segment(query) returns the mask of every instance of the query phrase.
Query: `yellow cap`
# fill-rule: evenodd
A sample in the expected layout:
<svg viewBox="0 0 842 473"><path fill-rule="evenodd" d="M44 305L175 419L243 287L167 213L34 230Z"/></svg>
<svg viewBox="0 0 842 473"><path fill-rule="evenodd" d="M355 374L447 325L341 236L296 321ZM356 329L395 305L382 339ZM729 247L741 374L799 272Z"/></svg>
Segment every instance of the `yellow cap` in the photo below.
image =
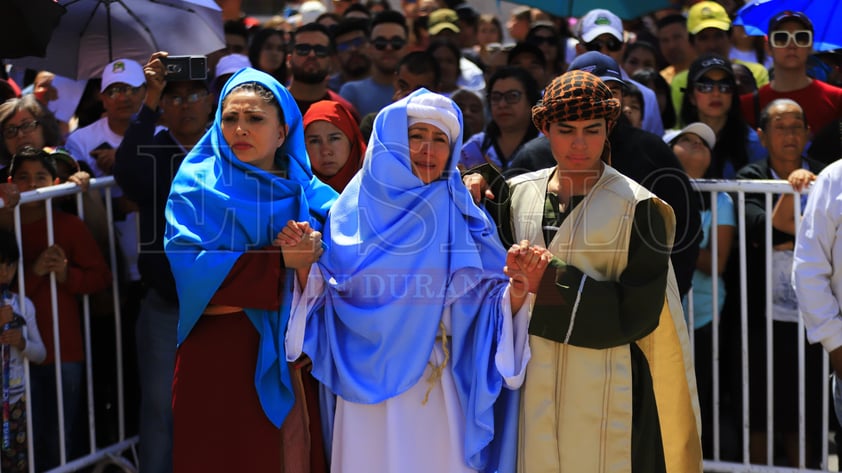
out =
<svg viewBox="0 0 842 473"><path fill-rule="evenodd" d="M693 5L689 10L687 21L687 28L689 33L694 35L707 28L715 28L720 30L727 31L731 28L731 20L723 6L716 2L712 1L703 1Z"/></svg>

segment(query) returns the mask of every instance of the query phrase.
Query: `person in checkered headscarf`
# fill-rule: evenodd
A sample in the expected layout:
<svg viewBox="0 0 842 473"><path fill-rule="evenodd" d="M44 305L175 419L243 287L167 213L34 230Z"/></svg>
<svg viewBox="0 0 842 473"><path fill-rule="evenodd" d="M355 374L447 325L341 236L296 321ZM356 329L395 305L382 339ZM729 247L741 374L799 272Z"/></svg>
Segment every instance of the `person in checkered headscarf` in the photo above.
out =
<svg viewBox="0 0 842 473"><path fill-rule="evenodd" d="M522 390L518 471L598 471L608 464L618 467L612 471L639 472L697 472L702 470L698 402L688 337L676 281L669 259L675 231L675 217L669 205L612 167L608 134L620 116L621 103L595 74L577 69L555 78L547 88L543 100L532 109L535 126L547 137L557 166L517 176L508 181L511 229L514 241L525 239L545 246L552 252L555 271L548 270L540 287L529 328L532 356Z"/></svg>

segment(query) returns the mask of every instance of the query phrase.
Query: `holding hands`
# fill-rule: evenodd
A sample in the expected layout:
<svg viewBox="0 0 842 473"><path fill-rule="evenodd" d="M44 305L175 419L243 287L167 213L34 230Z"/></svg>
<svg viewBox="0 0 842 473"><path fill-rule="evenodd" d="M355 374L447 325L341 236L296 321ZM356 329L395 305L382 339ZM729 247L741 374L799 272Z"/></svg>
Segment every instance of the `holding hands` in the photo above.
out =
<svg viewBox="0 0 842 473"><path fill-rule="evenodd" d="M286 267L295 269L308 268L312 264L317 261L324 251L322 246L321 233L311 228L309 222L297 222L290 220L284 228L277 235L272 244L281 248Z"/></svg>
<svg viewBox="0 0 842 473"><path fill-rule="evenodd" d="M523 240L517 244L512 245L507 254L506 265L503 272L511 278L512 290L518 292L518 296L525 296L527 292L536 293L539 286L545 270L553 258L552 253L544 247L530 244L528 240Z"/></svg>

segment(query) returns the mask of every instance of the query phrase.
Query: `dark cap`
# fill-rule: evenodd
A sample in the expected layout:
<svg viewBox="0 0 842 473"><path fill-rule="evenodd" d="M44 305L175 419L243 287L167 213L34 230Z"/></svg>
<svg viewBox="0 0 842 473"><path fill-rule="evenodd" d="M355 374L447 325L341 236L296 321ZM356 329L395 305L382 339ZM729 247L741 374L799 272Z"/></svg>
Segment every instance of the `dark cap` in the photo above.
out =
<svg viewBox="0 0 842 473"><path fill-rule="evenodd" d="M734 80L734 73L730 61L716 54L707 54L697 58L691 65L688 72L688 82L695 82L706 73L712 70L717 69L724 71L727 75L729 79Z"/></svg>
<svg viewBox="0 0 842 473"><path fill-rule="evenodd" d="M580 70L585 71L597 76L602 82L614 81L618 82L625 86L619 66L614 59L597 51L590 51L577 56L570 64L567 71Z"/></svg>
<svg viewBox="0 0 842 473"><path fill-rule="evenodd" d="M795 11L785 10L774 16L769 23L768 32L771 32L777 29L779 25L785 21L794 20L803 24L803 26L813 32L813 26L811 20L803 13L799 11Z"/></svg>

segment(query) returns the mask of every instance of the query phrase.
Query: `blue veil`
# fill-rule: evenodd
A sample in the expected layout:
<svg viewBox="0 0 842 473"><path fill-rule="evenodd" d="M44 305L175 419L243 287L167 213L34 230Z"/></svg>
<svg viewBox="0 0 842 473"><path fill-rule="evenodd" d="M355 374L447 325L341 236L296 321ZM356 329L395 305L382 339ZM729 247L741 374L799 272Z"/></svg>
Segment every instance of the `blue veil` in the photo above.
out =
<svg viewBox="0 0 842 473"><path fill-rule="evenodd" d="M179 300L178 344L184 341L236 261L245 251L267 247L289 219L308 221L319 230L337 193L313 176L305 149L301 114L291 94L271 76L248 67L233 75L223 87L213 125L186 157L174 178L166 209L165 249L175 277ZM237 159L224 139L221 128L222 101L235 86L255 81L272 91L279 103L289 131L275 159L286 159L287 179L281 178ZM255 378L255 384L263 410L273 424L280 427L294 400L284 352L284 338L289 312L289 301L282 301L280 310L272 311L243 308L261 336ZM291 294L294 277L293 270L287 270L285 294Z"/></svg>
<svg viewBox="0 0 842 473"><path fill-rule="evenodd" d="M437 180L425 185L413 172L409 158L407 107L431 92L422 89L383 109L376 117L362 170L354 177L333 206L324 235L329 247L319 264L327 283L324 304L309 316L303 349L313 361L313 375L337 395L356 403L377 403L406 391L421 379L440 329L440 322L445 305L451 307L452 357L446 368L453 372L466 420L465 461L474 468L482 468L489 460L489 446L494 435L494 405L503 384L494 362L501 313L500 305L508 280L502 273L506 255L489 216L474 204L455 166L463 135L453 136L451 154L445 173ZM461 111L450 101L461 127Z"/></svg>

